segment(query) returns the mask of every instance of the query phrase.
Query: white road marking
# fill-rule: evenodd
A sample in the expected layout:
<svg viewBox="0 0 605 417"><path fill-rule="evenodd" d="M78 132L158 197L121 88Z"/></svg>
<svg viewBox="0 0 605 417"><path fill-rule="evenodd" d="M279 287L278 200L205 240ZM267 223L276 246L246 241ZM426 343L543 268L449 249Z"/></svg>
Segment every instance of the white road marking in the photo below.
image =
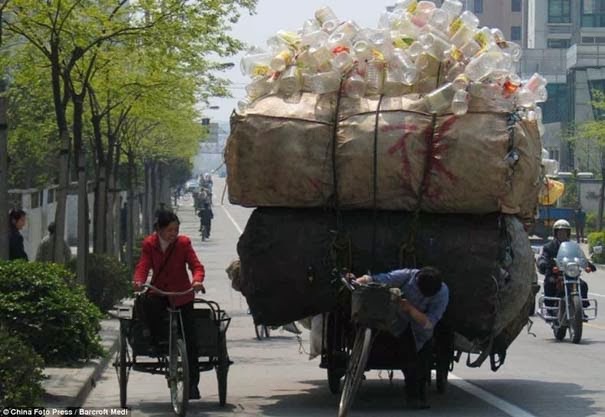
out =
<svg viewBox="0 0 605 417"><path fill-rule="evenodd" d="M232 216L228 211L224 205L222 207L224 211L240 235L243 234L242 228L241 228Z"/></svg>
<svg viewBox="0 0 605 417"><path fill-rule="evenodd" d="M449 381L457 387L470 394L491 405L512 417L534 417L536 416L490 393L475 385L470 383L455 375L450 373L448 377Z"/></svg>

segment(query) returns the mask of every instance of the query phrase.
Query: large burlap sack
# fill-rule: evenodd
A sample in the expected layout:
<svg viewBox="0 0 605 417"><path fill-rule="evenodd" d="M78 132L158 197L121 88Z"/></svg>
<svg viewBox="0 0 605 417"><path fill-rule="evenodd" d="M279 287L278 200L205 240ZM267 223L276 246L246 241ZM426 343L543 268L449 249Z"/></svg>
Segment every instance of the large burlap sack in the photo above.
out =
<svg viewBox="0 0 605 417"><path fill-rule="evenodd" d="M425 112L423 101L416 96L384 97L377 112L379 101L367 98L358 100L342 97L338 102L336 94L319 95L304 93L296 103L279 96L270 96L256 101L245 114L232 116L231 133L225 150L230 202L249 207L320 207L336 204L343 208L374 208L392 210L416 210L422 194L420 208L424 211L438 213L490 213L499 211L532 218L541 184L541 144L536 124L514 119L510 111L495 110L490 104L476 101L468 114L458 117L449 114L439 115L434 121L432 115ZM338 113L336 129L332 121Z"/></svg>
<svg viewBox="0 0 605 417"><path fill-rule="evenodd" d="M331 283L335 257L349 262L353 273L360 275L370 270L377 273L412 265L408 261L415 257L417 266L431 265L440 269L450 290L450 302L445 320L459 333L477 345L485 347L488 341L508 329L501 345L508 346L521 329L516 325L510 327L511 322L525 323L528 314L527 305L532 283L536 280L533 254L526 234L516 217L507 215L446 215L422 214L418 220L417 231L410 245L410 230L414 222L414 215L403 212L377 212L374 224L372 211L342 212L340 232L336 232L336 218L332 212L316 209L279 209L263 208L254 211L238 243L238 252L245 284L242 288L256 323L279 325L331 310L335 305L339 285ZM372 248L374 226L376 233L376 246Z"/></svg>

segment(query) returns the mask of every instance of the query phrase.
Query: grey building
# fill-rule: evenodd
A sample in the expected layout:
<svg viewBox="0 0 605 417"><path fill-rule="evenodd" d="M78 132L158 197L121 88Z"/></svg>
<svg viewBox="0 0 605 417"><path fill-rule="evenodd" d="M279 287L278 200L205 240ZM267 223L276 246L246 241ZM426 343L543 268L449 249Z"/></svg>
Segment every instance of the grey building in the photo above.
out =
<svg viewBox="0 0 605 417"><path fill-rule="evenodd" d="M527 24L527 48L519 70L523 76L529 76L536 71L547 77L549 97L543 108L546 133L543 139L545 148L550 152L551 157L560 161L562 170L596 171L600 166L600 161L595 160L598 155L589 143L584 142L574 148L561 138L573 125L600 117L598 111L592 106L593 94L595 90L605 91L605 0L526 0Z"/></svg>

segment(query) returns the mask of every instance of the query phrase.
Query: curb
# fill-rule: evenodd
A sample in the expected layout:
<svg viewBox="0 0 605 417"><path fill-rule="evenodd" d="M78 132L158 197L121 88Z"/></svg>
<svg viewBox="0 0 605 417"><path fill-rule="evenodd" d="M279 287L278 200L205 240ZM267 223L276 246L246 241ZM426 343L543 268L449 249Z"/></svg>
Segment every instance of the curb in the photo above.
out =
<svg viewBox="0 0 605 417"><path fill-rule="evenodd" d="M48 377L43 383L44 392L43 403L45 408L59 409L80 408L83 404L116 353L118 345L119 319L102 320L101 343L106 352L105 356L88 361L80 367L44 368L44 374Z"/></svg>

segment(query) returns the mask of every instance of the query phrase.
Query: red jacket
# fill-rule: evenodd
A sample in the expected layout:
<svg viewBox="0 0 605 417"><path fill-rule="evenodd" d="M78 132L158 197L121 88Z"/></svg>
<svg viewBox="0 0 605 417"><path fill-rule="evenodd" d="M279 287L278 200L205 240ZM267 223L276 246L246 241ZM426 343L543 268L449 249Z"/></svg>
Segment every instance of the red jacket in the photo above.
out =
<svg viewBox="0 0 605 417"><path fill-rule="evenodd" d="M162 252L158 234L152 234L144 239L140 259L135 269L134 282L143 285L146 281L150 270L154 271L152 285L165 291L178 292L187 290L192 286L186 268L187 264L192 273L194 282L203 282L205 274L204 266L199 261L189 238L185 236L178 236L175 242L168 246L166 252ZM192 301L194 297L193 291L189 294L171 297L176 307ZM162 268L164 264L168 256L167 264ZM157 271L162 269L157 277Z"/></svg>

